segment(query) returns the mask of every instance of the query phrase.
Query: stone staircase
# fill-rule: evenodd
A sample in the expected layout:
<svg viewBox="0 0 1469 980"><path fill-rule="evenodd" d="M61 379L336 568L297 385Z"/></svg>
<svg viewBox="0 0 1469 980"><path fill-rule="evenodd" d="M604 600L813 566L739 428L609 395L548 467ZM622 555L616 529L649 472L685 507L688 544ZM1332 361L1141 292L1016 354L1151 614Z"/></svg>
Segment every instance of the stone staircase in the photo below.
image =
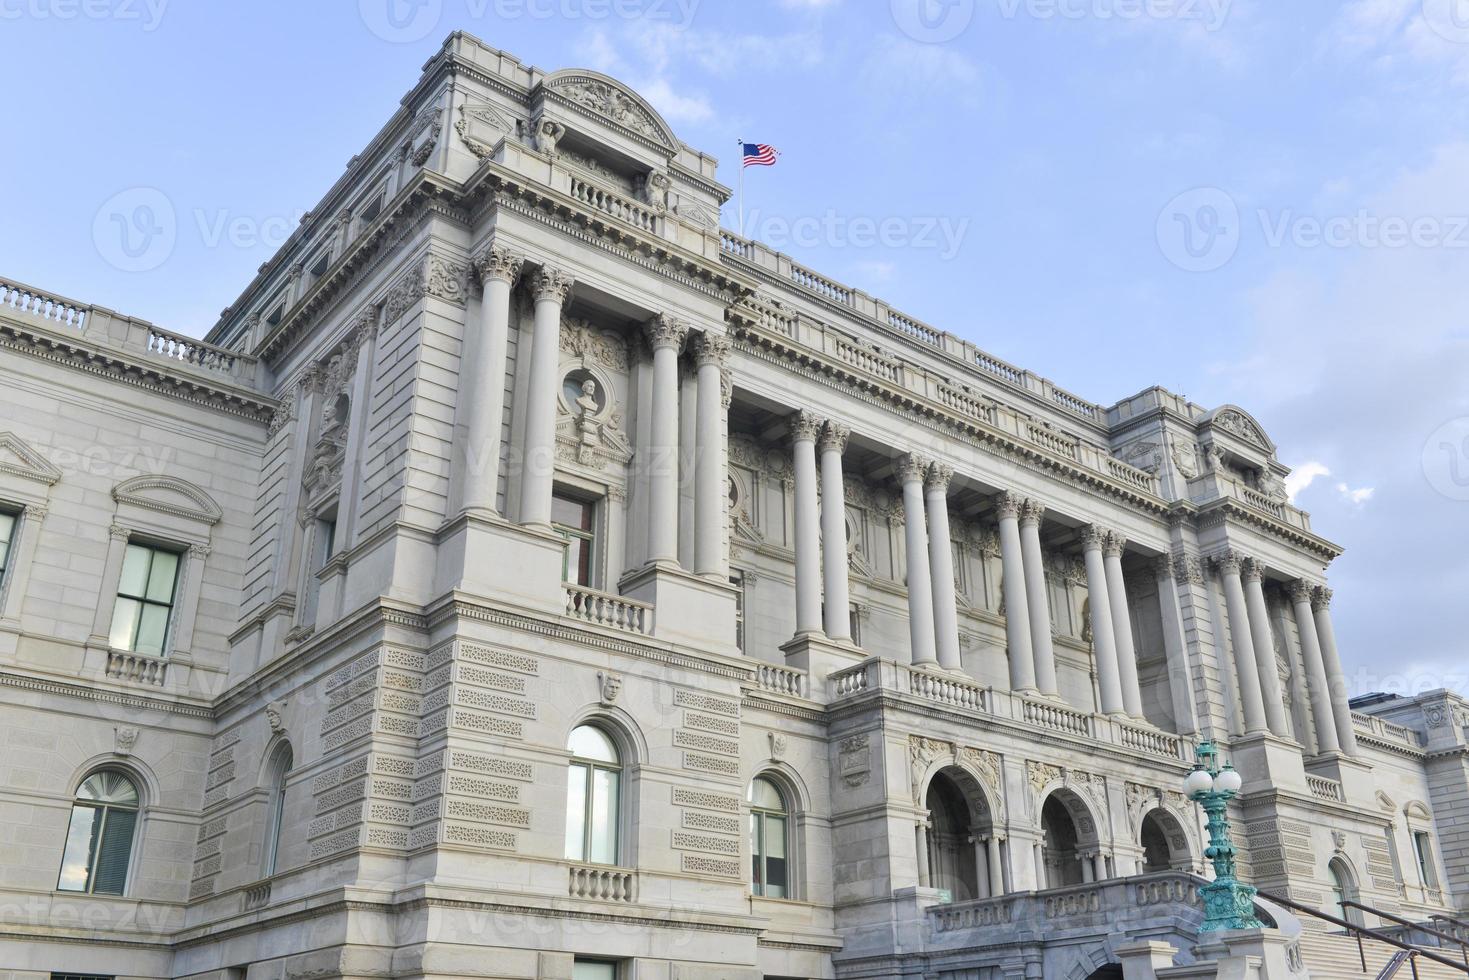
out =
<svg viewBox="0 0 1469 980"><path fill-rule="evenodd" d="M1301 936L1300 941L1304 962L1313 980L1374 980L1398 950L1393 946L1364 937L1363 944L1368 969L1364 973L1356 939L1340 932L1324 933L1308 928ZM1420 957L1417 961L1418 977L1422 980L1465 980L1469 975ZM1410 980L1413 976L1412 967L1405 963L1397 974L1398 980ZM1441 953L1451 958L1456 954L1446 950Z"/></svg>

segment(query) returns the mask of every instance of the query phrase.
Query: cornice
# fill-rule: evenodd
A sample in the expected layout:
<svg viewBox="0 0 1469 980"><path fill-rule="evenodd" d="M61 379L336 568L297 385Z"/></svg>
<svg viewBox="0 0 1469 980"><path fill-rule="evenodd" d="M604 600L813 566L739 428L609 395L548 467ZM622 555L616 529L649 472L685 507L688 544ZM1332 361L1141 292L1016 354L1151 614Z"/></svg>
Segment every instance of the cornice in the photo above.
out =
<svg viewBox="0 0 1469 980"><path fill-rule="evenodd" d="M49 360L60 365L131 385L159 394L265 425L279 405L277 400L249 390L213 380L205 375L173 370L167 361L132 357L88 340L81 333L71 336L51 331L42 326L0 315L0 346L22 354Z"/></svg>
<svg viewBox="0 0 1469 980"><path fill-rule="evenodd" d="M0 669L0 685L83 700L119 705L125 707L169 713L203 719L212 720L215 714L209 705L103 689L79 683L35 677Z"/></svg>
<svg viewBox="0 0 1469 980"><path fill-rule="evenodd" d="M1231 498L1224 498L1195 506L1193 516L1194 522L1202 527L1213 521L1226 525L1231 520L1256 527L1290 543L1299 546L1329 562L1340 556L1345 551L1342 547L1322 537L1290 526L1266 514Z"/></svg>

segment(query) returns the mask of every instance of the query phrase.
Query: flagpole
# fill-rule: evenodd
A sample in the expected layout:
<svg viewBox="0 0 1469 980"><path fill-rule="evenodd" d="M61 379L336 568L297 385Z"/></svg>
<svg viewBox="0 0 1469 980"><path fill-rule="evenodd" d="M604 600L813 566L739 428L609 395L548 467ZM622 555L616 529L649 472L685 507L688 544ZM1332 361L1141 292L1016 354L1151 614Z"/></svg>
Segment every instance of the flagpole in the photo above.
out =
<svg viewBox="0 0 1469 980"><path fill-rule="evenodd" d="M743 185L744 164L743 153L743 139L739 138L737 142L740 148L739 161L738 196L737 200L738 218L738 229L740 236L744 237Z"/></svg>

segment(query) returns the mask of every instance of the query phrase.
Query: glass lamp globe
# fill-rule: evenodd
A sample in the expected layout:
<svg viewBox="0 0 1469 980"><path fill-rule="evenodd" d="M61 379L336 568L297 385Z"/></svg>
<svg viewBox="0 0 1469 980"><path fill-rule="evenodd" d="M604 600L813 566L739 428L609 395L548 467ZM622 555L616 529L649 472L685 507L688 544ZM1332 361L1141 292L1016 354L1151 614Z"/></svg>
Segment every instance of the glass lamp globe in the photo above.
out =
<svg viewBox="0 0 1469 980"><path fill-rule="evenodd" d="M1214 786L1214 779L1209 772L1201 768L1195 768L1186 778L1184 782L1185 793L1192 795L1198 793L1210 791Z"/></svg>
<svg viewBox="0 0 1469 980"><path fill-rule="evenodd" d="M1239 773L1230 766L1226 765L1214 781L1216 789L1225 792L1237 793L1242 785L1242 778Z"/></svg>

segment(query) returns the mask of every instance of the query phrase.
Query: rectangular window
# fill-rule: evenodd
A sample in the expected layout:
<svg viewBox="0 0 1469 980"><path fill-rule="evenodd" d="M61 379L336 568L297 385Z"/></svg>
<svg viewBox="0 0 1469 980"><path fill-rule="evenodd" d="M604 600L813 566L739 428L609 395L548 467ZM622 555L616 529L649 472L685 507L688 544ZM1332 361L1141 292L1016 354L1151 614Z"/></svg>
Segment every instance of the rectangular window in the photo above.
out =
<svg viewBox="0 0 1469 980"><path fill-rule="evenodd" d="M617 964L613 962L575 958L573 968L573 980L617 980L618 974Z"/></svg>
<svg viewBox="0 0 1469 980"><path fill-rule="evenodd" d="M1431 836L1428 832L1414 832L1413 836L1416 855L1423 884L1425 888L1437 888L1437 883L1433 860Z"/></svg>
<svg viewBox="0 0 1469 980"><path fill-rule="evenodd" d="M735 614L736 644L741 653L746 653L745 624L745 610L746 600L744 578L743 572L735 571L729 577L729 582L736 589L735 596L736 601Z"/></svg>
<svg viewBox="0 0 1469 980"><path fill-rule="evenodd" d="M14 535L18 522L16 514L8 512L0 511L0 582L3 582L4 576L9 564Z"/></svg>
<svg viewBox="0 0 1469 980"><path fill-rule="evenodd" d="M566 542L563 564L563 581L591 588L593 583L595 540L595 504L558 492L553 495L552 508L552 527Z"/></svg>
<svg viewBox="0 0 1469 980"><path fill-rule="evenodd" d="M161 548L129 542L126 549L109 638L109 645L116 649L149 654L162 654L166 645L181 557L178 553Z"/></svg>
<svg viewBox="0 0 1469 980"><path fill-rule="evenodd" d="M360 228L364 228L368 225L381 213L384 201L384 195L380 193L365 206L361 210L359 214Z"/></svg>

